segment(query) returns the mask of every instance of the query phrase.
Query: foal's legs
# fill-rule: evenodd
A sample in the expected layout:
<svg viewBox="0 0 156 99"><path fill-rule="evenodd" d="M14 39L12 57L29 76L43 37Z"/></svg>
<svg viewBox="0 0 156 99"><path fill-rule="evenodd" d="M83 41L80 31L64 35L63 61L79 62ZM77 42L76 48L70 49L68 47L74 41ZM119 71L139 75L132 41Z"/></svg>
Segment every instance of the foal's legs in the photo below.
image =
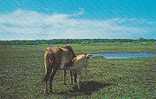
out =
<svg viewBox="0 0 156 99"><path fill-rule="evenodd" d="M66 85L66 76L67 72L65 68L64 70L64 85Z"/></svg>
<svg viewBox="0 0 156 99"><path fill-rule="evenodd" d="M77 83L77 73L75 72L73 72L74 76L74 83Z"/></svg>
<svg viewBox="0 0 156 99"><path fill-rule="evenodd" d="M71 79L70 80L72 85L73 83L73 73L70 69L70 75Z"/></svg>
<svg viewBox="0 0 156 99"><path fill-rule="evenodd" d="M50 86L50 90L52 93L52 82L57 71L57 67L55 67L54 69L53 67L53 72L51 73L49 85Z"/></svg>
<svg viewBox="0 0 156 99"><path fill-rule="evenodd" d="M79 90L80 88L80 73L78 72L73 72L74 74L74 83L76 83Z"/></svg>
<svg viewBox="0 0 156 99"><path fill-rule="evenodd" d="M77 75L77 86L79 90L80 88L80 75Z"/></svg>

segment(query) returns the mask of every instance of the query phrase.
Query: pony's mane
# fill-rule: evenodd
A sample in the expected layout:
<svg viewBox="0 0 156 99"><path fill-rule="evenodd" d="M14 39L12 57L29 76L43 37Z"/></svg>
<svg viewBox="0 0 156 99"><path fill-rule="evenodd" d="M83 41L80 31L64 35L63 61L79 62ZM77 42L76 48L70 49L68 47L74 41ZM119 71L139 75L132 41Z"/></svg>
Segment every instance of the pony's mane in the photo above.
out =
<svg viewBox="0 0 156 99"><path fill-rule="evenodd" d="M74 57L76 57L75 52L74 54L73 48L69 45L65 45L64 48L66 48L71 51Z"/></svg>

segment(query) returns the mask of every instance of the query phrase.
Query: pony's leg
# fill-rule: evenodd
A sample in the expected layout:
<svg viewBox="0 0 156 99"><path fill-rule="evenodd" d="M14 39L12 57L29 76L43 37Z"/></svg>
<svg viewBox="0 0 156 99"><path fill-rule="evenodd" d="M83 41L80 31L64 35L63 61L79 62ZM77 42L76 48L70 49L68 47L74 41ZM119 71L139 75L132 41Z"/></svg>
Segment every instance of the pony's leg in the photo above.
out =
<svg viewBox="0 0 156 99"><path fill-rule="evenodd" d="M64 70L64 85L66 85L66 76L67 72L65 68Z"/></svg>
<svg viewBox="0 0 156 99"><path fill-rule="evenodd" d="M49 85L50 89L50 92L52 92L52 82L57 71L57 68L53 68L53 72L51 73Z"/></svg>
<svg viewBox="0 0 156 99"><path fill-rule="evenodd" d="M71 79L70 80L72 81L70 81L73 86L73 73L70 69L70 75Z"/></svg>
<svg viewBox="0 0 156 99"><path fill-rule="evenodd" d="M44 94L47 94L48 92L48 88L47 83L48 81L46 79L45 83Z"/></svg>
<svg viewBox="0 0 156 99"><path fill-rule="evenodd" d="M50 75L52 71L52 66L49 65L47 69L47 73L45 75L44 80L45 82L45 86L44 93L48 93L48 85L47 85Z"/></svg>

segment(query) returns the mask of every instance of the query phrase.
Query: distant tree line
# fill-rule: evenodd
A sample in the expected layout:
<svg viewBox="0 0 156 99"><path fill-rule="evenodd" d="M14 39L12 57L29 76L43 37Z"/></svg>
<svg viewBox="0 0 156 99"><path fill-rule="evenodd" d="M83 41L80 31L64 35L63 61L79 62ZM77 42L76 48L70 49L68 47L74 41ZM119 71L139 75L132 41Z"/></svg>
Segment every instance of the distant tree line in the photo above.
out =
<svg viewBox="0 0 156 99"><path fill-rule="evenodd" d="M152 39L145 39L141 38L136 40L132 39L60 39L44 40L18 40L4 41L0 41L0 45L31 45L46 44L69 44L73 43L84 44L93 43L112 42L142 42L147 41L145 42L150 41L156 41L156 40Z"/></svg>

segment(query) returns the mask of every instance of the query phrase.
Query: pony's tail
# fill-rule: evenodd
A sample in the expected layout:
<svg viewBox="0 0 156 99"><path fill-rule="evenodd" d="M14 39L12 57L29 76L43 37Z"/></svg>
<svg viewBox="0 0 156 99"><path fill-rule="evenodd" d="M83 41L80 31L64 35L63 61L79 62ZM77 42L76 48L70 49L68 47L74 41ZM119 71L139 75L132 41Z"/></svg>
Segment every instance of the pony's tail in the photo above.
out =
<svg viewBox="0 0 156 99"><path fill-rule="evenodd" d="M45 51L44 56L44 65L45 71L45 75L43 79L43 81L46 81L48 78L47 68L50 66L47 67L48 63L48 53L49 52Z"/></svg>
<svg viewBox="0 0 156 99"><path fill-rule="evenodd" d="M44 82L48 80L50 75L52 71L52 66L53 68L52 64L53 65L55 61L54 55L51 53L50 55L47 50L46 50L44 54L44 61L45 71L45 75L43 79Z"/></svg>
<svg viewBox="0 0 156 99"><path fill-rule="evenodd" d="M49 52L45 51L44 56L44 63L45 71L45 75L47 72L47 59L48 53Z"/></svg>

